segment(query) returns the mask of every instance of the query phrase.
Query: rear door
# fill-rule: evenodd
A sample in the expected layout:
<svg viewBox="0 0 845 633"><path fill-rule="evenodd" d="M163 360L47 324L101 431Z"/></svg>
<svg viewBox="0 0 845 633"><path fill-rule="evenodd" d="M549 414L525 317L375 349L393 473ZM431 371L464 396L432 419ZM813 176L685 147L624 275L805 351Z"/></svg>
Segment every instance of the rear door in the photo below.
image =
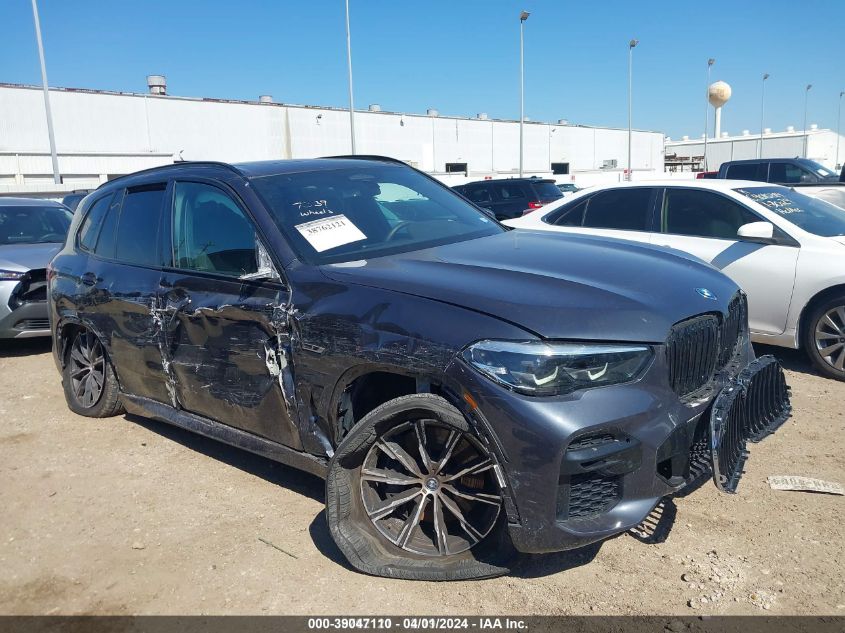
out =
<svg viewBox="0 0 845 633"><path fill-rule="evenodd" d="M174 184L166 244L171 245L161 287L170 365L176 384L176 395L180 408L291 446L300 446L292 420L293 389L287 342L288 336L284 307L288 302L288 291L278 278L257 278L260 258L266 264L266 251L259 249L257 231L242 202L229 188L212 181L177 180Z"/></svg>
<svg viewBox="0 0 845 633"><path fill-rule="evenodd" d="M764 244L740 241L736 231L744 224L766 220L737 201L722 193L691 188L669 188L665 190L661 206L661 232L655 235L655 243L688 252L710 263L733 279L748 294L750 327L753 331L768 334L778 334L784 331L793 289L799 247L790 245Z"/></svg>
<svg viewBox="0 0 845 633"><path fill-rule="evenodd" d="M105 342L123 391L129 394L147 397L166 403L170 402L166 374L164 370L158 329L154 318L161 273L160 251L158 242L164 201L167 196L167 182L155 182L119 190L112 196L95 201L79 231L79 248L88 254L79 282L78 309L81 317Z"/></svg>

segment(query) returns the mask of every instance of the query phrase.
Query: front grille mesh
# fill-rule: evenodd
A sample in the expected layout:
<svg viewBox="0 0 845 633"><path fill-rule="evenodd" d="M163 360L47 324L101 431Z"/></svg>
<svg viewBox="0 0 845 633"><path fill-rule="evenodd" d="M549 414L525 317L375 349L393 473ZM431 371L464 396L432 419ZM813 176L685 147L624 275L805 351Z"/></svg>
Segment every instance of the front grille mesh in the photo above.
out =
<svg viewBox="0 0 845 633"><path fill-rule="evenodd" d="M771 434L788 419L791 411L789 393L783 370L773 356L764 356L751 363L738 377L735 383L718 398L714 405L711 418L712 447L715 452L716 482L721 489L730 492L735 491L748 454L746 448L748 441L756 442Z"/></svg>
<svg viewBox="0 0 845 633"><path fill-rule="evenodd" d="M727 315L721 319L714 314L704 314L681 322L673 326L667 344L667 356L669 368L669 380L673 390L683 398L696 394L710 383L715 372L723 369L736 354L747 324L747 304L745 296L739 293L730 302Z"/></svg>
<svg viewBox="0 0 845 633"><path fill-rule="evenodd" d="M584 518L600 514L610 509L618 500L621 486L619 477L610 477L594 473L587 473L572 476L570 483L570 491L567 518L572 519Z"/></svg>
<svg viewBox="0 0 845 633"><path fill-rule="evenodd" d="M719 336L719 323L714 315L703 315L680 323L673 327L667 346L669 365L669 380L674 391L681 396L686 396L699 390L709 382L716 368Z"/></svg>

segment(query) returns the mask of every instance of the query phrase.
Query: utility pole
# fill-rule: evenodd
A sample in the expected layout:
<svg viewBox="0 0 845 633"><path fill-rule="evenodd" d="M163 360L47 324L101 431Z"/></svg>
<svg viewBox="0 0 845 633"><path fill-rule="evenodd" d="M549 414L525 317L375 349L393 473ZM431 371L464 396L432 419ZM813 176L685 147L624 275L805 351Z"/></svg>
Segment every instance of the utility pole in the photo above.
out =
<svg viewBox="0 0 845 633"><path fill-rule="evenodd" d="M60 176L58 161L50 103L48 83L39 16L36 0L32 0L32 6L41 71L48 135L51 154L54 182L56 184L62 184L61 174Z"/></svg>

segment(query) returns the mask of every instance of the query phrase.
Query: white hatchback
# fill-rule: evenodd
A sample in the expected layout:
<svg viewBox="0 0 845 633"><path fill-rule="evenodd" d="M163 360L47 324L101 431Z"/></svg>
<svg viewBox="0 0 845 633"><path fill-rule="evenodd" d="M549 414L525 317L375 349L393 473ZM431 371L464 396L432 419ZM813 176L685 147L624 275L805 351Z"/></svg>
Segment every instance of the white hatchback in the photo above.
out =
<svg viewBox="0 0 845 633"><path fill-rule="evenodd" d="M820 199L809 197L790 187L750 181L698 180L694 181L646 181L591 187L505 224L522 229L601 235L679 249L703 259L732 278L748 295L751 336L754 342L803 349L817 368L827 376L845 381L845 211Z"/></svg>

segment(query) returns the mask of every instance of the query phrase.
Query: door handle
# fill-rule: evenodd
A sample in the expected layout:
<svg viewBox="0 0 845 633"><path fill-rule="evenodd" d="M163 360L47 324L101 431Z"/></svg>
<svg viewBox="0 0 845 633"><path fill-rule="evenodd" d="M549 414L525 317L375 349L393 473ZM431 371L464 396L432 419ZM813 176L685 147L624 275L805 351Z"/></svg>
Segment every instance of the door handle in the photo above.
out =
<svg viewBox="0 0 845 633"><path fill-rule="evenodd" d="M95 273L91 272L86 272L81 276L81 280L82 284L89 286L93 286L97 283L98 279Z"/></svg>

